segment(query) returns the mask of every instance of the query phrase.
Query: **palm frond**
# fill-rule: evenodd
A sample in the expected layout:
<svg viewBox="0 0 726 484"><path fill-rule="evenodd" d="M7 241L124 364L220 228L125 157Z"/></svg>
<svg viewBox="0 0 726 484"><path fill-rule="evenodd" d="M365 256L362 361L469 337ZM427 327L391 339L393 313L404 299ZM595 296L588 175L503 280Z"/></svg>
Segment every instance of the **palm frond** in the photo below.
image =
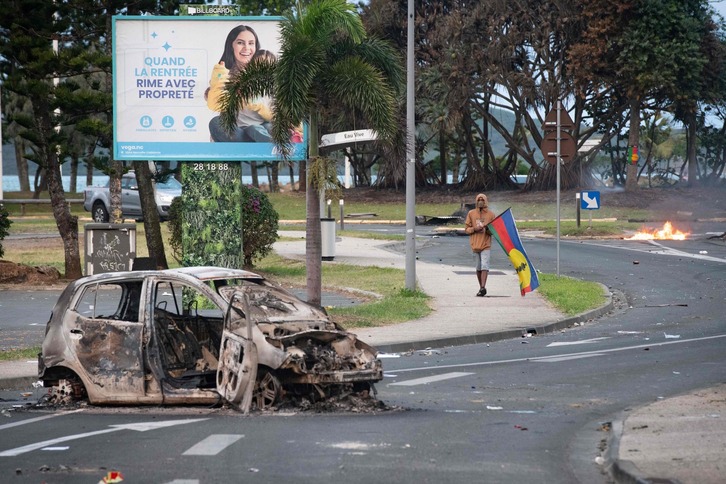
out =
<svg viewBox="0 0 726 484"><path fill-rule="evenodd" d="M324 51L318 48L312 40L304 37L300 37L283 50L279 60L279 68L276 73L276 99L279 104L285 106L286 114L297 123L303 121L309 113L313 102L310 96L313 86L326 64Z"/></svg>
<svg viewBox="0 0 726 484"><path fill-rule="evenodd" d="M333 64L325 74L324 82L326 90L332 99L339 101L343 108L359 110L371 125L371 129L375 130L382 139L390 139L395 133L397 129L395 114L396 110L391 108L396 104L395 94L382 72L360 58L354 57L347 57Z"/></svg>
<svg viewBox="0 0 726 484"><path fill-rule="evenodd" d="M220 116L223 127L231 131L236 125L237 117L239 112L249 100L263 96L274 96L275 92L274 80L277 63L261 59L254 59L241 71L229 79L220 98L221 111Z"/></svg>
<svg viewBox="0 0 726 484"><path fill-rule="evenodd" d="M361 42L366 36L366 32L355 5L343 0L314 0L307 5L302 13L298 18L300 32L311 38L318 38L327 43L335 32L356 42Z"/></svg>
<svg viewBox="0 0 726 484"><path fill-rule="evenodd" d="M359 43L353 43L348 41L338 42L333 46L332 56L337 59L348 56L357 56L381 71L397 93L402 93L405 88L405 71L403 68L403 60L398 52L388 43L380 38L370 37Z"/></svg>

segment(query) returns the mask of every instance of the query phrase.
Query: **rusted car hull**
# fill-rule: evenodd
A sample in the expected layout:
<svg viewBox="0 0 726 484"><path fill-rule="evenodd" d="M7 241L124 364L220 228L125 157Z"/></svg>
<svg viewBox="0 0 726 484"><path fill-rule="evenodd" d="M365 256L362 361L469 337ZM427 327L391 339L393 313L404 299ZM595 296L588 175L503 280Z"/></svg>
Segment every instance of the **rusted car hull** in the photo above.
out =
<svg viewBox="0 0 726 484"><path fill-rule="evenodd" d="M330 321L323 309L308 305L280 288L270 286L262 277L246 271L208 267L102 274L73 281L61 295L52 312L39 358L39 375L46 387L53 387L60 398L73 398L84 392L91 404L128 405L146 404L155 405L239 403L244 395L248 404L254 398L259 406L273 404L276 398L287 391L299 393L304 386L311 386L320 395L323 387L341 387L347 385L360 389L383 379L383 371L376 350ZM252 390L258 397L250 398Z"/></svg>

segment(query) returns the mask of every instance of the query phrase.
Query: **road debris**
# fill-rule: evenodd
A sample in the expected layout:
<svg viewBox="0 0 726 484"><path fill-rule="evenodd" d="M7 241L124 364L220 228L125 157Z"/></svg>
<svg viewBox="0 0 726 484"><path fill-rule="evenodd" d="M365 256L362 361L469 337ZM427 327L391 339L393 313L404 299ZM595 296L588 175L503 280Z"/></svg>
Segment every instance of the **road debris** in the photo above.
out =
<svg viewBox="0 0 726 484"><path fill-rule="evenodd" d="M688 303L668 303L664 304L647 304L643 306L645 307L688 307Z"/></svg>
<svg viewBox="0 0 726 484"><path fill-rule="evenodd" d="M443 353L439 350L436 350L430 348L430 347L423 350L418 350L419 355L424 356L439 355Z"/></svg>
<svg viewBox="0 0 726 484"><path fill-rule="evenodd" d="M110 471L100 480L98 484L104 484L119 483L124 480L122 473L118 471Z"/></svg>

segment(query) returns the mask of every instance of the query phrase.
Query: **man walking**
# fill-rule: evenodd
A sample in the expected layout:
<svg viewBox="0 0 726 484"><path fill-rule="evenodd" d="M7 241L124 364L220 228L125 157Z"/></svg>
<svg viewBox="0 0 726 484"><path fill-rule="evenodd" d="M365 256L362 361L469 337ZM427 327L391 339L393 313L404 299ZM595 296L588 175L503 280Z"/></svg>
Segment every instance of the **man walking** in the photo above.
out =
<svg viewBox="0 0 726 484"><path fill-rule="evenodd" d="M495 219L495 215L488 208L488 200L485 194L477 194L475 201L475 208L468 212L465 223L465 231L469 236L470 245L474 255L476 263L476 273L479 286L479 290L476 296L480 297L487 296L486 285L489 270L491 241L491 235L486 226Z"/></svg>

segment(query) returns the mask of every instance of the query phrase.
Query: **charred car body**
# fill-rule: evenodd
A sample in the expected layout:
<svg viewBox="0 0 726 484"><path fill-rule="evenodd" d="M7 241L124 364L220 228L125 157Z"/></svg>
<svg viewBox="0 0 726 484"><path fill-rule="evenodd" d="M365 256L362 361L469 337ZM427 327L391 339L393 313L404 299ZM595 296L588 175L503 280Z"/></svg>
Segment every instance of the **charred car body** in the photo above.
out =
<svg viewBox="0 0 726 484"><path fill-rule="evenodd" d="M329 320L325 312L272 285L260 276L247 271L212 267L191 267L170 270L109 273L86 277L70 283L59 298L48 321L39 361L39 375L45 386L61 397L87 396L91 404L212 404L224 400L238 405L247 389L258 409L275 405L282 393L314 394L323 397L344 386L364 390L383 377L381 364L374 349Z"/></svg>

